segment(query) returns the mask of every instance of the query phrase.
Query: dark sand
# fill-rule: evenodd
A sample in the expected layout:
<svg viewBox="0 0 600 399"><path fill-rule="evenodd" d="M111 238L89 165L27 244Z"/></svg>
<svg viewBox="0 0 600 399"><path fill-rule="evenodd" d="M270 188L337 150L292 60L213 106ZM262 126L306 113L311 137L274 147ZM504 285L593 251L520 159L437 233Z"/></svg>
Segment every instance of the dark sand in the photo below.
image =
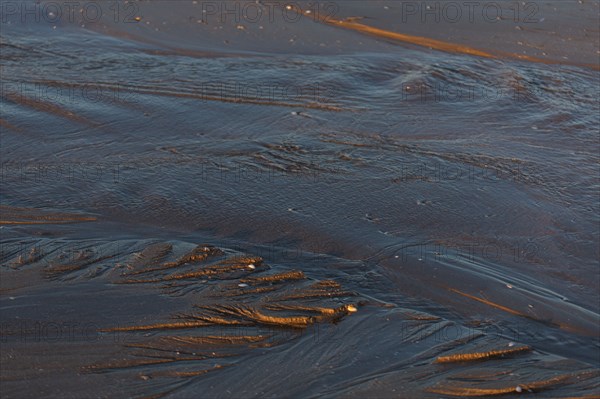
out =
<svg viewBox="0 0 600 399"><path fill-rule="evenodd" d="M70 20L67 7L31 2L2 2L0 151L2 166L0 197L0 397L5 398L167 397L171 398L312 397L513 397L522 394L545 398L600 398L599 154L598 1L501 2L501 15L486 1L469 10L463 3L458 21L446 2L327 1L312 9L304 2L278 6L265 2L195 2L176 1L83 2ZM262 19L251 21L255 9L262 11Z"/></svg>

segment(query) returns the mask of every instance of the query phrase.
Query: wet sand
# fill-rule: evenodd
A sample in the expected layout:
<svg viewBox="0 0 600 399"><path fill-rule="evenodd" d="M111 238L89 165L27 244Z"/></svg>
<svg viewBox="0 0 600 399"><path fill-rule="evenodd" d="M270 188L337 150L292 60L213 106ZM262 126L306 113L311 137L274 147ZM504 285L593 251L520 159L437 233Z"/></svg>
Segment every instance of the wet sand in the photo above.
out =
<svg viewBox="0 0 600 399"><path fill-rule="evenodd" d="M2 84L1 146L0 391L3 397L95 398L100 397L402 397L510 397L530 393L543 398L600 397L599 214L598 1L502 3L500 16L489 2L470 11L462 4L458 20L445 2L329 2L310 7L305 1L273 8L261 2L148 1L86 4L69 19L67 10L40 2L22 2L41 14L24 15L20 3L2 4ZM259 9L263 19L251 18Z"/></svg>

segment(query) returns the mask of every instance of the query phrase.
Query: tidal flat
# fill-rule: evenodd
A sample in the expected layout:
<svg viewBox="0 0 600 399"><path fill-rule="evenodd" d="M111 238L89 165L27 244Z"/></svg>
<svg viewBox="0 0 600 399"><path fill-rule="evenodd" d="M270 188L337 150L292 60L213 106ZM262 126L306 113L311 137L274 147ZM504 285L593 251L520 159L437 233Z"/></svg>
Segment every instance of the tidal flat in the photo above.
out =
<svg viewBox="0 0 600 399"><path fill-rule="evenodd" d="M440 398L473 397L600 398L600 190L599 1L591 0L505 2L361 1L304 2L156 0L152 1L1 1L0 6L0 159L0 397L5 398Z"/></svg>

